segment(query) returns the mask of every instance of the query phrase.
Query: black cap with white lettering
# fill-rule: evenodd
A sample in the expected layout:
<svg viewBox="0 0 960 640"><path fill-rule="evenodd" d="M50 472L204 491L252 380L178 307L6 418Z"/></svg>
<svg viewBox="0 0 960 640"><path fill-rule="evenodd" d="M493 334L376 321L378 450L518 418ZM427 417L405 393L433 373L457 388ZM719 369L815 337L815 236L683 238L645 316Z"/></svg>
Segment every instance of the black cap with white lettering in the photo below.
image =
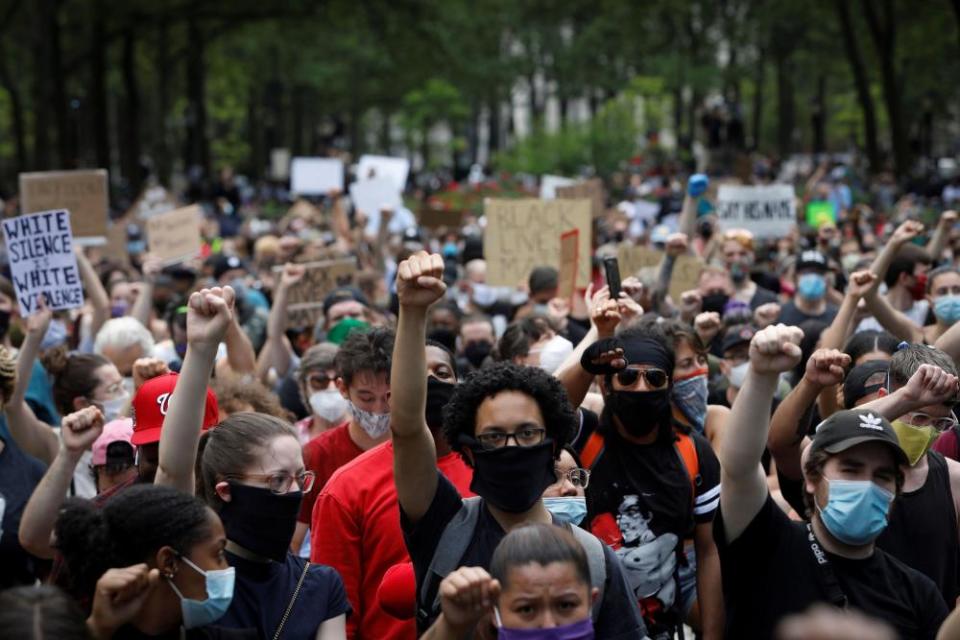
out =
<svg viewBox="0 0 960 640"><path fill-rule="evenodd" d="M898 438L889 421L875 411L859 409L836 412L818 425L811 444L811 453L821 449L832 454L839 453L859 444L874 441L883 443L890 446L899 464L908 465L908 458L899 444Z"/></svg>

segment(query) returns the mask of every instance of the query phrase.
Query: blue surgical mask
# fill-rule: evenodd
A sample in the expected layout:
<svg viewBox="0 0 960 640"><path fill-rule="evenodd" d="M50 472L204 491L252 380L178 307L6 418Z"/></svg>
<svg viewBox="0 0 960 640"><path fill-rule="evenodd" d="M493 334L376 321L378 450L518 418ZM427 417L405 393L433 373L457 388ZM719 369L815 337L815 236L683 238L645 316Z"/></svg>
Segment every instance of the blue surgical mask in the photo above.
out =
<svg viewBox="0 0 960 640"><path fill-rule="evenodd" d="M180 599L184 629L190 629L209 625L221 618L227 611L233 598L235 578L235 569L231 567L221 570L204 571L186 557L181 555L180 560L205 577L207 599L203 601L185 598L171 579L167 581Z"/></svg>
<svg viewBox="0 0 960 640"><path fill-rule="evenodd" d="M674 382L671 392L671 398L675 406L700 434L704 434L705 418L707 410L708 386L708 374L704 373Z"/></svg>
<svg viewBox="0 0 960 640"><path fill-rule="evenodd" d="M585 497L579 496L564 496L560 497L551 497L543 498L544 505L557 522L577 526L582 522L587 513Z"/></svg>
<svg viewBox="0 0 960 640"><path fill-rule="evenodd" d="M499 609L495 606L494 611L497 624L498 640L593 640L595 636L592 619L588 617L580 621L565 625L548 628L515 629L503 627Z"/></svg>
<svg viewBox="0 0 960 640"><path fill-rule="evenodd" d="M53 319L50 323L40 345L40 350L46 350L58 347L65 343L67 338L67 329L65 323L61 320L57 319Z"/></svg>
<svg viewBox="0 0 960 640"><path fill-rule="evenodd" d="M845 544L857 546L864 545L874 541L883 531L887 525L887 517L894 495L871 481L830 480L825 478L829 486L827 505L822 509L816 505L822 522L833 536Z"/></svg>
<svg viewBox="0 0 960 640"><path fill-rule="evenodd" d="M960 319L960 295L948 295L937 298L934 302L934 312L937 318L945 324L952 325Z"/></svg>
<svg viewBox="0 0 960 640"><path fill-rule="evenodd" d="M800 296L808 300L815 301L822 299L826 293L826 281L823 275L814 273L807 273L800 276L797 290Z"/></svg>

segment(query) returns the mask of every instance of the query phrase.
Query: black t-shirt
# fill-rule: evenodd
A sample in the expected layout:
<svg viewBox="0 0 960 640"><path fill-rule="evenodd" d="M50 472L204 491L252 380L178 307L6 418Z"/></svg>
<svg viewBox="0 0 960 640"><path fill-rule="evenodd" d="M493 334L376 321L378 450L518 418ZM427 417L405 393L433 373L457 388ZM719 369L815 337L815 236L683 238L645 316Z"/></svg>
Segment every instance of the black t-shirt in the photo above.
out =
<svg viewBox="0 0 960 640"><path fill-rule="evenodd" d="M185 631L185 640L258 640L260 637L254 629L229 629L218 626L206 626ZM181 640L180 628L161 635L149 635L142 632L131 625L122 626L113 636L113 640Z"/></svg>
<svg viewBox="0 0 960 640"><path fill-rule="evenodd" d="M720 556L726 612L726 638L772 638L777 625L784 616L804 611L816 602L829 603L827 590L807 538L806 524L790 521L769 497L741 535L730 543L725 539L721 508L714 522L714 535ZM949 611L935 584L930 579L877 548L869 558L857 560L826 554L841 589L852 608L892 624L903 639L933 639Z"/></svg>
<svg viewBox="0 0 960 640"><path fill-rule="evenodd" d="M613 548L623 564L636 600L642 604L645 611L669 611L678 614L679 596L678 569L684 561L683 541L692 537L696 524L711 522L719 502L720 482L720 465L707 440L695 432L691 434L698 460L698 472L692 483L689 472L676 448L675 439L659 441L649 445L639 445L625 441L612 427L601 427L604 438L604 450L593 465L586 493L588 513L586 520L595 536ZM651 631L665 630L680 617L658 614L646 615L646 622Z"/></svg>
<svg viewBox="0 0 960 640"><path fill-rule="evenodd" d="M42 462L24 453L12 439L2 439L3 450L0 454L0 524L0 589L34 583L36 577L35 558L21 547L18 537L19 526L23 511L34 489L44 475L46 468Z"/></svg>
<svg viewBox="0 0 960 640"><path fill-rule="evenodd" d="M818 315L810 315L800 310L793 299L781 307L781 313L778 322L788 325L798 326L808 320L818 320L828 324L832 322L838 313L838 307L829 303L826 304L824 312Z"/></svg>
<svg viewBox="0 0 960 640"><path fill-rule="evenodd" d="M770 290L762 286L758 285L750 301L750 307L751 311L755 311L759 307L768 303L778 303L779 301L777 294Z"/></svg>
<svg viewBox="0 0 960 640"><path fill-rule="evenodd" d="M405 542L413 563L418 587L422 585L442 534L447 525L462 506L462 500L456 489L439 470L437 490L427 511L416 524L411 523L401 509L401 525ZM627 592L627 587L620 564L613 552L605 546L607 577L603 601L595 628L596 637L612 640L624 640L644 637L646 633L637 609L632 603ZM506 533L484 504L480 511L474 535L459 565L489 569L494 550ZM431 601L437 595L433 592L430 596Z"/></svg>
<svg viewBox="0 0 960 640"><path fill-rule="evenodd" d="M301 576L306 560L288 553L284 562L257 563L227 552L228 561L236 570L236 584L233 599L227 613L216 624L233 629L256 628L261 638L272 638L279 625ZM311 564L296 601L284 627L283 636L293 638L313 638L323 621L351 612L341 578L335 570L325 565Z"/></svg>

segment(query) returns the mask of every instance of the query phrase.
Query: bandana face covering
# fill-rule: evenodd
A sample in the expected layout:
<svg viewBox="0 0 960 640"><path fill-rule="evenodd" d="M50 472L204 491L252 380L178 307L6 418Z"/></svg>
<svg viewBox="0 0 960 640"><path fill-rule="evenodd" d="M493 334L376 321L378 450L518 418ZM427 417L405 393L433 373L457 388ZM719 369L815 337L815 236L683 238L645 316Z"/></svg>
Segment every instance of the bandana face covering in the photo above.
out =
<svg viewBox="0 0 960 640"><path fill-rule="evenodd" d="M274 494L268 489L229 482L231 501L223 503L220 513L228 539L258 555L281 563L285 558L294 532L303 494L299 491L293 491L280 495Z"/></svg>
<svg viewBox="0 0 960 640"><path fill-rule="evenodd" d="M469 443L474 461L474 473L470 488L475 493L495 507L509 513L522 513L528 511L540 498L544 490L556 481L554 451L554 444L549 438L540 444L529 447L505 446L494 449L486 449L477 444Z"/></svg>
<svg viewBox="0 0 960 640"><path fill-rule="evenodd" d="M378 439L387 434L390 428L390 413L382 414L370 412L357 407L354 403L350 402L349 404L352 415L367 435L373 439Z"/></svg>
<svg viewBox="0 0 960 640"><path fill-rule="evenodd" d="M934 426L918 427L901 420L895 420L891 424L898 438L900 446L906 454L911 467L916 465L927 452L940 435Z"/></svg>
<svg viewBox="0 0 960 640"><path fill-rule="evenodd" d="M674 405L698 432L703 434L705 426L705 418L707 410L708 386L708 373L706 369L701 369L694 372L687 377L676 380L671 390L671 397Z"/></svg>

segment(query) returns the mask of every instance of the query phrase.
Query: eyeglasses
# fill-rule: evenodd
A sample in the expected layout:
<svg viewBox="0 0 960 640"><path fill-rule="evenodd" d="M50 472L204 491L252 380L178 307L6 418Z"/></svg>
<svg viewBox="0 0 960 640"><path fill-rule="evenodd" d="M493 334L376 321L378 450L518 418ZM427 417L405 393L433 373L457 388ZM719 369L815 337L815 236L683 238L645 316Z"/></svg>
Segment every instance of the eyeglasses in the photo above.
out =
<svg viewBox="0 0 960 640"><path fill-rule="evenodd" d="M508 441L512 438L517 446L522 447L532 447L540 444L545 440L546 429L538 427L523 427L512 433L496 430L487 431L476 436L482 447L489 449L501 448L507 445Z"/></svg>
<svg viewBox="0 0 960 640"><path fill-rule="evenodd" d="M314 373L307 376L307 381L311 388L318 389L326 389L332 381L336 379L336 374L331 375L330 373Z"/></svg>
<svg viewBox="0 0 960 640"><path fill-rule="evenodd" d="M295 480L304 494L309 493L313 487L315 480L315 473L311 471L304 471L295 475L291 475L286 473L268 474L248 474L228 476L229 479L252 479L261 481L266 483L272 494L279 495L283 495L289 492Z"/></svg>
<svg viewBox="0 0 960 640"><path fill-rule="evenodd" d="M958 424L957 420L954 416L936 417L923 413L916 412L909 415L908 423L914 426L919 427L933 426L936 430L941 432L949 430Z"/></svg>
<svg viewBox="0 0 960 640"><path fill-rule="evenodd" d="M566 471L555 468L557 483L561 483L565 480L569 481L575 487L586 489L589 483L590 475L590 471L582 468L576 468Z"/></svg>
<svg viewBox="0 0 960 640"><path fill-rule="evenodd" d="M618 381L621 386L628 387L634 385L642 374L648 385L654 389L658 389L666 385L668 378L667 373L661 369L657 368L637 369L629 368L617 372L616 376Z"/></svg>

